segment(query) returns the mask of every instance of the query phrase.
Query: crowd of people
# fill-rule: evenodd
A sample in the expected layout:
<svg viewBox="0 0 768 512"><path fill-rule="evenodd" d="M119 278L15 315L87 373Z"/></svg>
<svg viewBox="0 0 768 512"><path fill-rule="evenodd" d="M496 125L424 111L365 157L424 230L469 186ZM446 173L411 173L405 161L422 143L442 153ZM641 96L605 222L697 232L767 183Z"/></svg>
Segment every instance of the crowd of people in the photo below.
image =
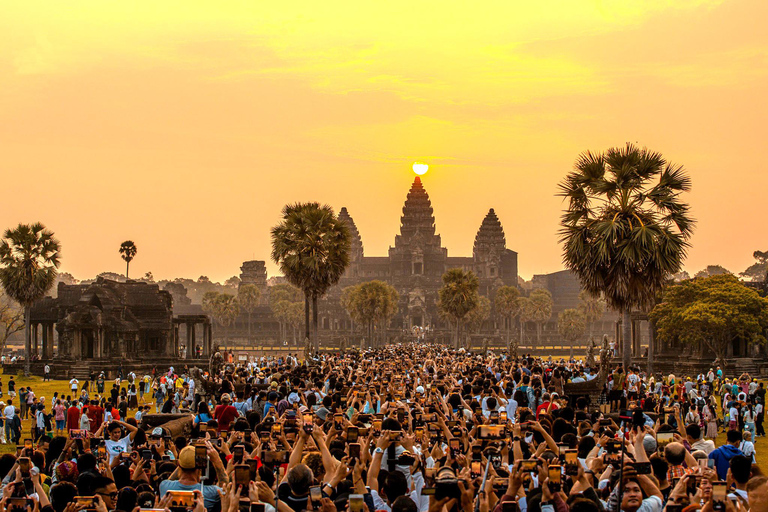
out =
<svg viewBox="0 0 768 512"><path fill-rule="evenodd" d="M81 382L73 377L63 391L47 398L9 379L1 399L4 442L16 444L16 453L0 456L3 512L19 509L48 512L161 510L203 512L336 511L449 512L479 510L485 512L585 512L768 511L768 479L756 462L755 438L763 436L765 387L747 374L730 379L719 366L697 376L647 375L636 368L591 367L585 362L471 353L432 345L408 344L361 352L322 355L310 361L288 358L263 358L247 363L225 365L213 375L182 368L138 376L132 372L109 381L103 373ZM31 431L21 431L24 418L30 418ZM585 391L589 382L595 383L595 392ZM717 446L721 430L726 439Z"/></svg>

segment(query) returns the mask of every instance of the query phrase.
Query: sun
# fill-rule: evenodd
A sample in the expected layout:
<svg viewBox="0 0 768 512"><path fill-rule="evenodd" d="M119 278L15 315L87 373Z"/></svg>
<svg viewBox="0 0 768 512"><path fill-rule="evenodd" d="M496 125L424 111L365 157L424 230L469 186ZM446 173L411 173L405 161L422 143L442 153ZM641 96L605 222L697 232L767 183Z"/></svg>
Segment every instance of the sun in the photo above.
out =
<svg viewBox="0 0 768 512"><path fill-rule="evenodd" d="M418 175L423 175L427 172L429 168L428 164L421 162L414 162L412 167L414 172Z"/></svg>

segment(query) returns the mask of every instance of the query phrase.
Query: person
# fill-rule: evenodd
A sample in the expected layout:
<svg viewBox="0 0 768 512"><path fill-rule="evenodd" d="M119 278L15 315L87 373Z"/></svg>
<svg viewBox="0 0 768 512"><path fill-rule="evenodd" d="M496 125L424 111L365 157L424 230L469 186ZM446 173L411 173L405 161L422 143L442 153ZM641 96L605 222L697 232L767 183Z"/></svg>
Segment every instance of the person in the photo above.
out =
<svg viewBox="0 0 768 512"><path fill-rule="evenodd" d="M73 397L77 397L78 395L78 388L79 382L77 378L73 376L72 377L70 381L70 389Z"/></svg>
<svg viewBox="0 0 768 512"><path fill-rule="evenodd" d="M768 477L761 475L755 475L748 482L746 488L748 498L748 502L750 510L759 511L768 510Z"/></svg>
<svg viewBox="0 0 768 512"><path fill-rule="evenodd" d="M7 406L5 407L3 412L5 421L5 436L6 440L10 442L12 438L12 426L15 413L15 407L13 404L13 398L9 398L8 401Z"/></svg>
<svg viewBox="0 0 768 512"><path fill-rule="evenodd" d="M224 492L221 486L201 484L201 470L195 465L195 447L186 445L179 453L178 466L169 477L161 481L159 485L159 493L162 498L169 491L194 491L201 492L206 510L214 510L221 506L220 493ZM214 449L209 441L205 441L208 458L216 474L217 479L220 485L225 485L230 481L218 451Z"/></svg>
<svg viewBox="0 0 768 512"><path fill-rule="evenodd" d="M727 432L727 443L712 451L707 458L714 460L716 470L720 480L725 480L728 472L730 459L738 455L744 455L738 447L739 447L743 439L740 431L732 429Z"/></svg>
<svg viewBox="0 0 768 512"><path fill-rule="evenodd" d="M67 409L60 399L56 399L55 404L53 408L55 427L54 433L56 436L60 435L64 435L66 424Z"/></svg>
<svg viewBox="0 0 768 512"><path fill-rule="evenodd" d="M68 431L74 430L78 430L80 426L80 417L81 411L77 406L77 402L68 400L70 404L67 410L67 421L66 426Z"/></svg>
<svg viewBox="0 0 768 512"><path fill-rule="evenodd" d="M50 381L50 376L51 368L49 364L47 362L44 367L44 376L43 381Z"/></svg>
<svg viewBox="0 0 768 512"><path fill-rule="evenodd" d="M219 432L228 430L231 423L238 417L238 413L235 407L230 404L231 399L230 395L225 393L221 397L221 403L215 407L213 417L218 423L218 430Z"/></svg>
<svg viewBox="0 0 768 512"><path fill-rule="evenodd" d="M756 457L755 452L755 448L754 444L752 440L752 435L750 431L745 431L743 435L743 440L739 446L740 451L747 457L754 462Z"/></svg>
<svg viewBox="0 0 768 512"><path fill-rule="evenodd" d="M106 451L109 458L108 462L111 463L116 458L120 458L122 453L131 453L131 443L137 434L138 428L125 422L117 420L114 420L108 424L104 422L95 435L97 438L101 436L106 427L107 436L105 436L105 441ZM123 429L127 430L128 434L123 436Z"/></svg>

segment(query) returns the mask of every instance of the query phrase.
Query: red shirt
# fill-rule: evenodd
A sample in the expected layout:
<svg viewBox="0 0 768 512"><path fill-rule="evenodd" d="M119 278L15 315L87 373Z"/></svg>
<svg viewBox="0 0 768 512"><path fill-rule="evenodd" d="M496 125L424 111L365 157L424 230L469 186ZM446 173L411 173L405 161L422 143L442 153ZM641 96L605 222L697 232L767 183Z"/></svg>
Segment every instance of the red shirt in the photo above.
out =
<svg viewBox="0 0 768 512"><path fill-rule="evenodd" d="M550 404L550 402L548 401L543 403L537 407L536 414L537 419L538 419L541 412L546 412L546 411ZM551 410L556 410L560 408L557 404L553 404Z"/></svg>
<svg viewBox="0 0 768 512"><path fill-rule="evenodd" d="M71 430L76 429L74 430L80 429L80 410L74 406L70 406L67 411L67 429Z"/></svg>
<svg viewBox="0 0 768 512"><path fill-rule="evenodd" d="M100 427L103 421L104 413L104 409L99 406L94 406L92 405L87 407L86 413L90 421L90 432L95 434L95 433Z"/></svg>
<svg viewBox="0 0 768 512"><path fill-rule="evenodd" d="M219 432L228 430L231 423L233 421L238 417L238 411L231 405L225 405L217 405L214 411L214 419L216 419L218 423L218 430Z"/></svg>

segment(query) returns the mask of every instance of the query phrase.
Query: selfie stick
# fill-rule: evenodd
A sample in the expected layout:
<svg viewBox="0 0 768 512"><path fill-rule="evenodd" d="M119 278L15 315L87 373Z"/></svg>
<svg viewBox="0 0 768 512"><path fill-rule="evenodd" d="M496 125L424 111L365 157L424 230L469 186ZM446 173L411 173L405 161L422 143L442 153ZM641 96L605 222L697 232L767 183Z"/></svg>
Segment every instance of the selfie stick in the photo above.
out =
<svg viewBox="0 0 768 512"><path fill-rule="evenodd" d="M488 456L486 466L483 477L479 493L479 495L485 495L485 487L488 475L489 468L490 464L490 458ZM480 505L480 500L476 500L474 507L474 512L478 512Z"/></svg>

